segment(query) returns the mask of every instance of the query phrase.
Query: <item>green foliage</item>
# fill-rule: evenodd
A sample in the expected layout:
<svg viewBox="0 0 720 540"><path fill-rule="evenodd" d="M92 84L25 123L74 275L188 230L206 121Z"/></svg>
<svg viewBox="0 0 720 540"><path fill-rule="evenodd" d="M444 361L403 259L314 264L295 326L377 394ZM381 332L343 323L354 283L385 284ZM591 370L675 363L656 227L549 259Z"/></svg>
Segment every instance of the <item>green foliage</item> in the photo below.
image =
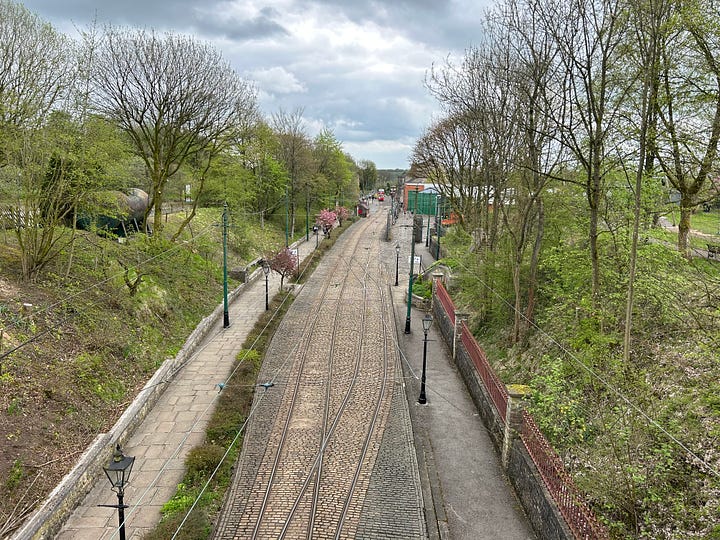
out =
<svg viewBox="0 0 720 540"><path fill-rule="evenodd" d="M5 488L10 491L14 491L21 483L26 476L25 471L23 464L19 460L15 460L5 480Z"/></svg>
<svg viewBox="0 0 720 540"><path fill-rule="evenodd" d="M185 460L186 472L186 479L193 484L198 485L202 485L222 462L225 452L225 448L216 444L211 443L196 447L190 450Z"/></svg>
<svg viewBox="0 0 720 540"><path fill-rule="evenodd" d="M177 511L173 512L168 511L168 515L163 517L162 521L156 528L149 532L144 534L143 538L147 540L166 540L170 538L175 538L179 540L203 540L208 538L212 530L212 526L207 514L203 512L194 511L185 519L186 512ZM180 529L181 522L184 526Z"/></svg>
<svg viewBox="0 0 720 540"><path fill-rule="evenodd" d="M111 372L112 367L102 356L88 353L82 353L75 358L73 367L76 374L77 381L79 386L87 391L92 393L105 402L119 402L125 395L126 390L122 381L113 376Z"/></svg>
<svg viewBox="0 0 720 540"><path fill-rule="evenodd" d="M19 398L15 398L11 400L10 404L7 409L7 415L17 415L21 414L22 410L22 403Z"/></svg>
<svg viewBox="0 0 720 540"><path fill-rule="evenodd" d="M428 299L432 296L432 282L419 279L413 280L413 286L412 290L413 294L419 296L423 298Z"/></svg>
<svg viewBox="0 0 720 540"><path fill-rule="evenodd" d="M484 237L475 230L472 236L453 226L442 242L453 264L452 293L457 307L471 311L471 329L482 343L502 381L528 384L534 391L527 408L562 458L576 482L611 531L612 538L656 538L673 539L715 536L718 504L714 502L720 483L673 441L673 437L713 464L720 421L720 392L717 357L720 294L718 264L697 258L689 262L676 251L677 236L649 229L665 192L655 178L646 179L648 190L644 192L637 260L629 363L623 360L623 346L632 236L632 192L625 187L625 175L608 175L608 191L599 232L600 290L594 299L591 292L592 268L589 257L588 214L576 210L586 205L585 192L573 186L561 186L545 199L545 234L541 252L533 322L526 339L507 346L513 315L508 299L513 298L510 261L514 254L507 230L501 231L492 250L485 250ZM529 250L520 268L521 294L527 295Z"/></svg>
<svg viewBox="0 0 720 540"><path fill-rule="evenodd" d="M456 226L445 228L446 233L441 240L442 247L452 253L460 253L464 251L467 253L467 251L470 247L472 242L472 238L462 227Z"/></svg>
<svg viewBox="0 0 720 540"><path fill-rule="evenodd" d="M187 484L181 483L178 487L176 494L166 503L162 507L161 512L164 517L189 510L193 503L197 497L198 493L190 491L189 492Z"/></svg>
<svg viewBox="0 0 720 540"><path fill-rule="evenodd" d="M583 390L577 383L579 379L574 371L566 364L557 358L544 357L540 363L537 375L530 381L530 385L533 390L532 399L529 409L533 415L542 431L556 448L564 448L582 441L588 437L588 427L581 397Z"/></svg>

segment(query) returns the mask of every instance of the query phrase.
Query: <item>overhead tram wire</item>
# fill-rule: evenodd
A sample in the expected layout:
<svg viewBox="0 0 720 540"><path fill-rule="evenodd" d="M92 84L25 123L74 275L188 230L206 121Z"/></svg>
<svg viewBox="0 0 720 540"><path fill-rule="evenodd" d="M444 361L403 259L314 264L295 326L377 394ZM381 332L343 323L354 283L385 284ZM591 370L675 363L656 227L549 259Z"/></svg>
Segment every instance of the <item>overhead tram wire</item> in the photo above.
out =
<svg viewBox="0 0 720 540"><path fill-rule="evenodd" d="M128 518L135 511L149 491L154 488L162 473L167 467L170 461L177 453L184 444L187 438L197 424L205 415L219 397L219 392L211 402L178 445L170 458L164 462L156 477L141 495L128 513ZM242 433L247 423L253 415L255 409L253 408L249 413L246 419L233 440L229 445L219 463L208 479L181 523L175 533L174 538L180 530L202 495L224 462L232 448L236 443L238 438ZM278 314L292 293L288 292L283 299L281 303L260 332L253 343L246 351L244 356L240 358L235 367L222 384L226 386L240 367L247 358L247 356L261 338L269 326ZM189 362L197 356L207 345L198 350L183 365ZM290 359L295 349L292 349L287 357L286 362ZM212 337L207 340L208 345L212 340ZM223 330L218 330L215 335L219 334ZM257 405L263 400L262 395Z"/></svg>
<svg viewBox="0 0 720 540"><path fill-rule="evenodd" d="M227 458L231 450L244 431L250 419L254 417L255 413L265 398L266 393L263 393L250 410L245 420L238 430L237 434L229 444L226 450L215 469L207 478L205 483L173 535L171 540L174 540L180 532L194 509ZM278 376L285 368L295 353L300 344L299 341L289 352L282 363L278 367L267 383L269 385L276 385L278 381ZM254 345L260 338L267 329L269 325L279 312L292 293L288 292L283 299L282 302L258 336L253 344ZM239 362L222 384L227 385L239 368L242 362ZM305 265L305 267L297 279L302 278L310 265ZM310 255L310 262L317 255L314 249ZM350 264L343 260L346 265Z"/></svg>
<svg viewBox="0 0 720 540"><path fill-rule="evenodd" d="M194 509L224 463L233 447L244 431L250 419L254 416L255 412L265 398L264 392L251 409L237 433L226 449L219 462L208 478L173 535L172 539L176 538ZM250 352L268 329L292 294L288 292L283 298L280 304L268 320L265 326L259 333L252 345L248 348L245 354L237 363L231 372L221 384L227 386ZM270 378L268 385L277 385L277 376L288 363L299 345L299 343L290 350L282 364L278 368L275 375ZM142 495L143 498L159 478L159 475ZM303 277L310 265L306 265L298 278ZM208 408L213 405L219 397L219 392L213 399ZM310 255L310 262L317 255L314 249ZM162 471L166 468L169 462L163 464ZM200 417L201 419L207 411L207 408ZM134 507L139 506L135 503Z"/></svg>

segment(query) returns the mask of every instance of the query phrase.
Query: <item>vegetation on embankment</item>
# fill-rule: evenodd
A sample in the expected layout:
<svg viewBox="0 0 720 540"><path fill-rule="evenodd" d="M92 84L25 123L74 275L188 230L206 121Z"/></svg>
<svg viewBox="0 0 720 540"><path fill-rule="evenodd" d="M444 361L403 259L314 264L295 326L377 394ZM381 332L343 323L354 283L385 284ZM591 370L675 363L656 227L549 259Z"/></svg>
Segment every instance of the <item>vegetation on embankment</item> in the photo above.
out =
<svg viewBox="0 0 720 540"><path fill-rule="evenodd" d="M587 245L565 219L543 245L535 316L522 342L512 340L513 308L506 300L512 291L506 258L500 252L495 256L476 250L470 237L456 229L442 239L457 272L451 292L459 308L473 313L470 325L504 383L530 384L534 394L528 407L601 520L608 524L612 538L720 539L720 453L717 448L720 435L720 263L699 257L688 260L671 244L648 240L639 247L629 362L623 356L624 320L628 282L627 245L606 234L602 239L602 296L594 301L590 295L591 268L587 259Z"/></svg>
<svg viewBox="0 0 720 540"><path fill-rule="evenodd" d="M222 246L219 208L202 211L177 243L136 234L123 243L87 232L77 232L73 250L64 250L33 284L22 279L12 233L5 234L0 252L0 505L0 537L13 530L58 482L97 435L109 429L162 362L177 353L194 327L222 301ZM242 237L231 235L228 252L229 267L240 266L263 254L272 246L284 245L283 228L267 221L264 229L249 223L242 224ZM173 217L166 228L172 233ZM254 238L254 245L241 239ZM230 290L238 284L230 280Z"/></svg>

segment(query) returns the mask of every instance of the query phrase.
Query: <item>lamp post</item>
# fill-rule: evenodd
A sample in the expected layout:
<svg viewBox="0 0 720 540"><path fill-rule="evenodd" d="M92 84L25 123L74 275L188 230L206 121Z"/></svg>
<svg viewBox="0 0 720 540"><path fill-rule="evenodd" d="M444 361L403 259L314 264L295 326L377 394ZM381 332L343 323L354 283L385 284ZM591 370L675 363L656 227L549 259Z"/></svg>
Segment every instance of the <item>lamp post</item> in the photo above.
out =
<svg viewBox="0 0 720 540"><path fill-rule="evenodd" d="M117 493L118 503L117 505L119 518L119 536L120 540L125 540L125 522L124 509L129 507L123 502L124 492L124 488L127 484L131 473L135 457L127 456L123 454L119 444L118 443L111 459L108 465L103 468L111 484L111 489ZM101 505L104 506L113 506L111 505Z"/></svg>
<svg viewBox="0 0 720 540"><path fill-rule="evenodd" d="M289 247L289 197L288 188L286 185L285 190L285 247Z"/></svg>
<svg viewBox="0 0 720 540"><path fill-rule="evenodd" d="M429 210L428 208L427 220L428 220L427 224L426 239L425 246L429 248L430 236L430 217Z"/></svg>
<svg viewBox="0 0 720 540"><path fill-rule="evenodd" d="M265 277L265 307L266 311L269 310L269 301L268 282L269 274L271 269L269 263L264 259L260 260Z"/></svg>
<svg viewBox="0 0 720 540"><path fill-rule="evenodd" d="M400 249L401 249L399 244L396 244L395 248L396 254L396 271L395 282L395 286L398 286L399 280L398 282L399 276L399 259Z"/></svg>
<svg viewBox="0 0 720 540"><path fill-rule="evenodd" d="M440 234L442 214L440 210L440 197L436 195L436 216L435 218L437 243L436 260L440 260Z"/></svg>
<svg viewBox="0 0 720 540"><path fill-rule="evenodd" d="M412 293L413 283L414 265L415 245L414 230L415 232L414 223L414 217L417 211L417 202L419 189L419 185L416 183L413 217L413 224L411 234L411 251L410 262L409 281L407 297L407 307L406 320L404 332L406 334L411 334L411 313Z"/></svg>
<svg viewBox="0 0 720 540"><path fill-rule="evenodd" d="M426 377L426 365L427 353L428 333L433 321L433 317L428 313L423 317L422 322L424 337L422 371L420 393L418 403L423 404L427 402L425 389Z"/></svg>

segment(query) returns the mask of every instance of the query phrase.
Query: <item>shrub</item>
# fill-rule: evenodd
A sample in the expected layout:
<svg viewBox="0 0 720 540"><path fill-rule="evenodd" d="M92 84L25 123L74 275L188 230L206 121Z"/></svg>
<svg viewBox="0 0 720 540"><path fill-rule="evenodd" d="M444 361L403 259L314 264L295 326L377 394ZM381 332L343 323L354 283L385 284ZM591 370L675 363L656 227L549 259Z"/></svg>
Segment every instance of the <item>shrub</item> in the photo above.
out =
<svg viewBox="0 0 720 540"><path fill-rule="evenodd" d="M186 469L186 475L199 480L207 478L217 467L221 462L225 453L225 449L218 445L210 443L193 448L188 454L185 461Z"/></svg>
<svg viewBox="0 0 720 540"><path fill-rule="evenodd" d="M418 279L413 282L413 286L412 290L413 294L423 298L427 299L431 298L432 292L432 283L421 279Z"/></svg>

